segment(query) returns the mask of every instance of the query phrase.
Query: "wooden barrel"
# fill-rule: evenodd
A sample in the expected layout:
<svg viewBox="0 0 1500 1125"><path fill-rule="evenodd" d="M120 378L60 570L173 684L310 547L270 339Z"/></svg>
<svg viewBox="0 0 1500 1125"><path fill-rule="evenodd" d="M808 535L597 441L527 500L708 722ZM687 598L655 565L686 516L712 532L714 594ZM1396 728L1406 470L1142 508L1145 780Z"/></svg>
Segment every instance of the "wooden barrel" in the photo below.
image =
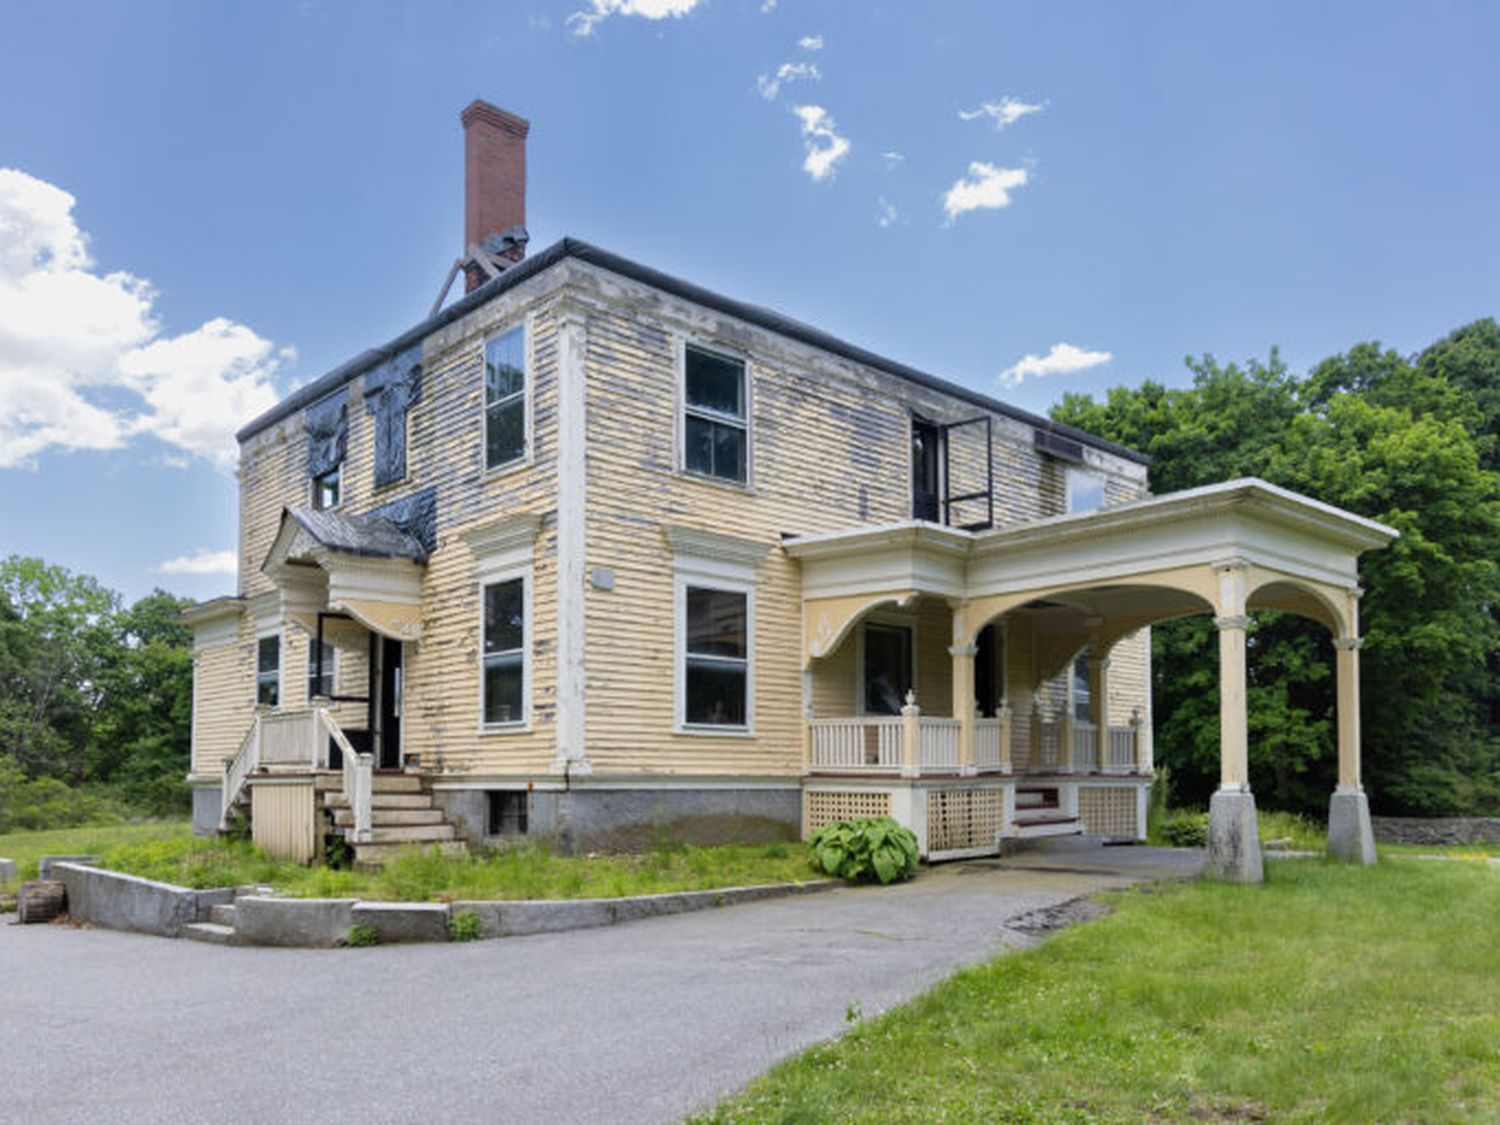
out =
<svg viewBox="0 0 1500 1125"><path fill-rule="evenodd" d="M18 897L18 920L19 924L44 923L50 922L65 911L67 902L65 885L60 881L38 880L22 884Z"/></svg>

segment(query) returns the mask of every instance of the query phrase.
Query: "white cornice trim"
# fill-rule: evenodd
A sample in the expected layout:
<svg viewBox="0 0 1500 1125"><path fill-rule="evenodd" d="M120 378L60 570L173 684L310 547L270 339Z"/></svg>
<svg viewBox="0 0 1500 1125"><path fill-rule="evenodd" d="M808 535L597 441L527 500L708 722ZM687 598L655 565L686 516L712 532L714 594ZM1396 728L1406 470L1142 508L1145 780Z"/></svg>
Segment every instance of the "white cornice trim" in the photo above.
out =
<svg viewBox="0 0 1500 1125"><path fill-rule="evenodd" d="M537 513L523 513L498 519L463 533L462 538L474 554L481 558L523 549L529 553L533 547L542 522L542 516Z"/></svg>
<svg viewBox="0 0 1500 1125"><path fill-rule="evenodd" d="M663 530L669 547L675 555L688 558L707 559L752 569L759 566L769 552L772 544L762 541L756 541L683 525L666 525Z"/></svg>

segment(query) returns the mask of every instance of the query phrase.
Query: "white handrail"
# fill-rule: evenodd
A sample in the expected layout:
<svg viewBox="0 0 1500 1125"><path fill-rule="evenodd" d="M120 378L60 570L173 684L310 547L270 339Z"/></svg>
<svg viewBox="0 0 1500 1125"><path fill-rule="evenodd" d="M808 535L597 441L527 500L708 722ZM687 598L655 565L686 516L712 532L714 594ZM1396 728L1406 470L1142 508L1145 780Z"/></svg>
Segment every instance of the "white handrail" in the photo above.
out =
<svg viewBox="0 0 1500 1125"><path fill-rule="evenodd" d="M259 768L262 736L261 717L258 713L235 755L224 764L224 778L221 790L221 808L220 831L228 831L230 814L237 802L249 776Z"/></svg>
<svg viewBox="0 0 1500 1125"><path fill-rule="evenodd" d="M1002 720L998 718L980 718L975 720L974 751L974 763L977 771L984 772L999 771L1001 759Z"/></svg>
<svg viewBox="0 0 1500 1125"><path fill-rule="evenodd" d="M325 709L317 708L316 727L334 740L342 754L342 783L345 796L349 803L353 823L349 837L352 843L367 843L372 840L373 754L357 752L332 716ZM326 744L319 738L320 745Z"/></svg>
<svg viewBox="0 0 1500 1125"><path fill-rule="evenodd" d="M1136 766L1136 727L1132 725L1112 725L1109 730L1109 758L1104 768L1112 772L1132 772Z"/></svg>
<svg viewBox="0 0 1500 1125"><path fill-rule="evenodd" d="M1098 737L1096 725L1090 722L1075 720L1072 726L1073 748L1072 763L1076 769L1098 769L1101 764L1098 760Z"/></svg>
<svg viewBox="0 0 1500 1125"><path fill-rule="evenodd" d="M955 772L959 769L959 749L961 721L956 718L919 717L919 761L922 771Z"/></svg>

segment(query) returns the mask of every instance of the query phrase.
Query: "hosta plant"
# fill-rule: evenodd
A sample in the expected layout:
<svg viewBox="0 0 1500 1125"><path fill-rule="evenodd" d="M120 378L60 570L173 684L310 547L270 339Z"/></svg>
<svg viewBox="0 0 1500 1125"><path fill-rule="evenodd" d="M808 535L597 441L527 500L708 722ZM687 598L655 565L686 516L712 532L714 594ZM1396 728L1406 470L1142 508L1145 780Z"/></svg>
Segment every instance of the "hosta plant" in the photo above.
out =
<svg viewBox="0 0 1500 1125"><path fill-rule="evenodd" d="M912 877L918 867L918 844L914 834L889 817L838 820L816 830L809 836L808 847L813 865L828 874L853 882L878 882L885 884Z"/></svg>

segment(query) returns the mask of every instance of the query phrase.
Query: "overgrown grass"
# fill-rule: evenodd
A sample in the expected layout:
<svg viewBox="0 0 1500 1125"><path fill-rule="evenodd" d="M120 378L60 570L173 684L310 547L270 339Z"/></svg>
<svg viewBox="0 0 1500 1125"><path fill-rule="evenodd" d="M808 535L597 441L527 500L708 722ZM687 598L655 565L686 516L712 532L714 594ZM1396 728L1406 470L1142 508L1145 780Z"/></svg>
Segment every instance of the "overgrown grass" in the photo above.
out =
<svg viewBox="0 0 1500 1125"><path fill-rule="evenodd" d="M89 826L37 831L22 831L0 834L0 857L14 859L18 865L18 879L10 883L0 883L0 893L7 896L15 894L19 883L36 877L38 860L45 855L70 854L99 855L123 846L165 843L173 846L192 840L190 823L184 821L126 825Z"/></svg>
<svg viewBox="0 0 1500 1125"><path fill-rule="evenodd" d="M1257 816L1260 838L1263 845L1272 841L1283 841L1290 850L1321 851L1326 848L1326 829L1322 824L1298 813L1258 810ZM1206 843L1207 813L1200 811L1153 808L1148 817L1148 842L1154 846L1202 846Z"/></svg>
<svg viewBox="0 0 1500 1125"><path fill-rule="evenodd" d="M782 1064L702 1120L713 1122L915 1121L1005 1122L1191 1120L1467 1121L1500 1117L1500 945L1500 874L1491 865L1391 860L1367 869L1314 860L1272 861L1265 887L1195 884L1109 895L1112 916L1060 934L1039 948L965 971L914 1001Z"/></svg>
<svg viewBox="0 0 1500 1125"><path fill-rule="evenodd" d="M801 844L699 847L663 844L641 855L558 856L541 844L523 844L484 856L446 857L414 850L393 860L380 870L365 872L301 866L268 858L247 841L193 837L186 825L73 830L0 836L0 856L8 841L18 842L15 858L22 861L24 877L34 877L36 859L43 854L91 854L110 869L195 888L261 883L298 897L356 897L386 901L606 897L770 883L807 881L816 878Z"/></svg>

